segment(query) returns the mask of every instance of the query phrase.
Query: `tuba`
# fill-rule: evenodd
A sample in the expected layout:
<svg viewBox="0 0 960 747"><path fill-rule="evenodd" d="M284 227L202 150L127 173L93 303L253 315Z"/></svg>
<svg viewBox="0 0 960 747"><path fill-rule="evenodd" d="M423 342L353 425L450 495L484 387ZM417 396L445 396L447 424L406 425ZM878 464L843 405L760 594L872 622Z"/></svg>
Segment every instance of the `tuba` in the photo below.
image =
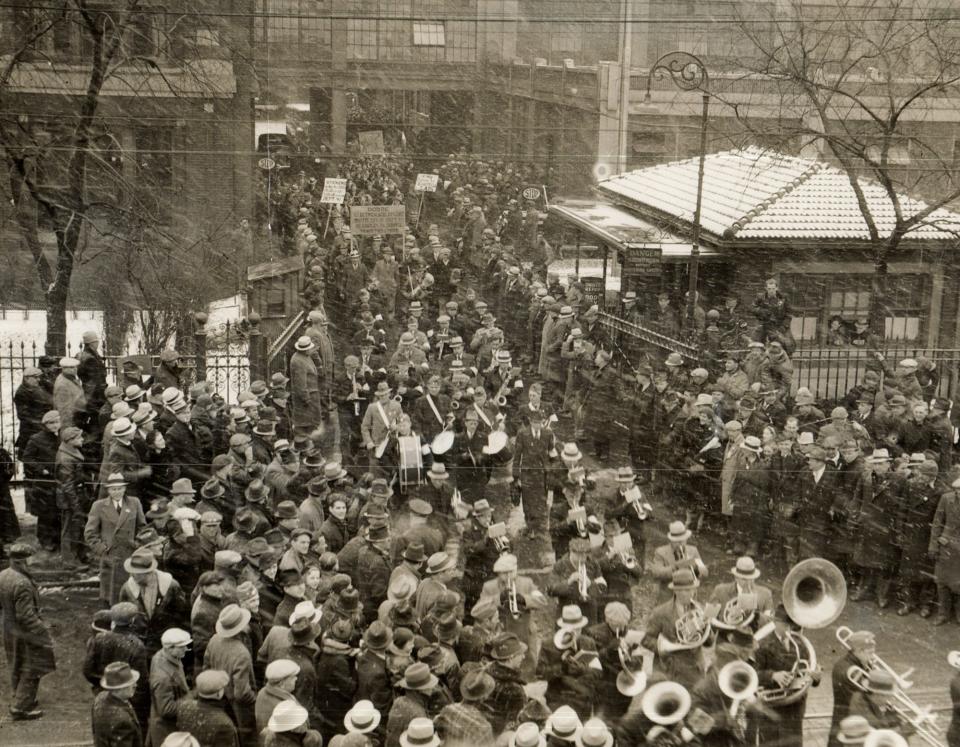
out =
<svg viewBox="0 0 960 747"><path fill-rule="evenodd" d="M641 710L644 716L655 725L646 733L646 742L650 744L680 745L692 742L696 736L683 722L691 709L691 697L687 689L677 682L663 681L655 684L646 690L641 700Z"/></svg>
<svg viewBox="0 0 960 747"><path fill-rule="evenodd" d="M789 617L799 626L814 629L826 627L837 619L845 606L847 589L842 573L834 564L819 558L811 558L795 565L785 578L782 588L783 603ZM795 654L795 663L790 673L792 678L790 684L785 687L760 688L757 694L759 699L766 704L781 706L796 702L805 696L818 670L817 654L813 645L801 632L789 631L788 636Z"/></svg>

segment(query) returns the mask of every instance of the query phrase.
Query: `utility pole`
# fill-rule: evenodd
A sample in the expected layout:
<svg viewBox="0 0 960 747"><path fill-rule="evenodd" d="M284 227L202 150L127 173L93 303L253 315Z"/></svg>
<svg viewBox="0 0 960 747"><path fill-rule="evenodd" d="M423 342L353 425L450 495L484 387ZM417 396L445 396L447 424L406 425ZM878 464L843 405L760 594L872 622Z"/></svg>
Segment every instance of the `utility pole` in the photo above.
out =
<svg viewBox="0 0 960 747"><path fill-rule="evenodd" d="M621 0L622 4L621 12L620 57L621 72L619 106L618 147L617 169L618 173L624 173L628 168L629 136L628 128L629 122L629 100L631 84L632 31L631 27L633 0Z"/></svg>

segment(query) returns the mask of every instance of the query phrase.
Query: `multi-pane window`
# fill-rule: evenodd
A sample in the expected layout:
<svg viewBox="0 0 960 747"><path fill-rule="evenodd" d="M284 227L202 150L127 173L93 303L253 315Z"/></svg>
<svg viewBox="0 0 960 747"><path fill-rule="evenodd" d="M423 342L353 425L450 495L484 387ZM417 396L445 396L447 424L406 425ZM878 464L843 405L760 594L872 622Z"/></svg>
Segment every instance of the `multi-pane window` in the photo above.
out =
<svg viewBox="0 0 960 747"><path fill-rule="evenodd" d="M415 21L413 24L413 42L415 46L436 47L440 47L445 46L445 28L443 22L433 22Z"/></svg>
<svg viewBox="0 0 960 747"><path fill-rule="evenodd" d="M873 299L874 276L870 274L842 274L830 275L792 274L782 277L781 286L788 298L792 309L791 331L799 343L813 346L822 345L842 346L849 337L856 321L869 316ZM898 274L887 281L886 297L882 300L884 315L884 338L893 341L917 341L924 334L929 302L929 276L925 274Z"/></svg>
<svg viewBox="0 0 960 747"><path fill-rule="evenodd" d="M328 1L308 0L258 0L260 14L255 23L255 42L271 44L270 53L299 59L312 59L329 54L331 40L330 5Z"/></svg>

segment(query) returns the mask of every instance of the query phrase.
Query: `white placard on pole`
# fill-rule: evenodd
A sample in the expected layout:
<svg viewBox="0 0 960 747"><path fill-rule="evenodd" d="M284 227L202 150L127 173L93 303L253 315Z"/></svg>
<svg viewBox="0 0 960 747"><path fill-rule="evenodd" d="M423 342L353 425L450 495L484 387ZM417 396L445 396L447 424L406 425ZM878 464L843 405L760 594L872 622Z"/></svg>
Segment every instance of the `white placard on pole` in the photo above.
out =
<svg viewBox="0 0 960 747"><path fill-rule="evenodd" d="M329 204L343 204L346 192L347 182L346 178L325 178L322 195L320 199L320 203Z"/></svg>
<svg viewBox="0 0 960 747"><path fill-rule="evenodd" d="M353 206L350 213L351 230L354 236L373 235L404 234L406 226L406 210L404 205L371 205L367 206Z"/></svg>
<svg viewBox="0 0 960 747"><path fill-rule="evenodd" d="M436 192L438 185L439 177L437 174L427 173L419 173L416 178L415 189L416 192Z"/></svg>

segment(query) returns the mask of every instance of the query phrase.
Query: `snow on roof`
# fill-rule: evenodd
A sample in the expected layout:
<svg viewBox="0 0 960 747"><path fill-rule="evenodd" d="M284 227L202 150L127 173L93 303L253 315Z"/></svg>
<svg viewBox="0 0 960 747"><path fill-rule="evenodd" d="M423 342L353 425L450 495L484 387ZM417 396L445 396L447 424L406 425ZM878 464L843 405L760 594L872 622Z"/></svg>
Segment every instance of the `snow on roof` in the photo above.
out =
<svg viewBox="0 0 960 747"><path fill-rule="evenodd" d="M827 164L752 147L707 155L705 163L701 226L705 231L730 239L870 239L867 228L846 173ZM630 207L649 208L686 222L692 221L695 204L698 173L698 159L694 158L637 170L609 178L597 184L599 191ZM940 208L908 234L907 239L950 240L960 237L960 215ZM894 209L883 188L874 182L859 180L881 236L889 235L895 224ZM901 194L903 216L908 217L925 208L927 204Z"/></svg>

